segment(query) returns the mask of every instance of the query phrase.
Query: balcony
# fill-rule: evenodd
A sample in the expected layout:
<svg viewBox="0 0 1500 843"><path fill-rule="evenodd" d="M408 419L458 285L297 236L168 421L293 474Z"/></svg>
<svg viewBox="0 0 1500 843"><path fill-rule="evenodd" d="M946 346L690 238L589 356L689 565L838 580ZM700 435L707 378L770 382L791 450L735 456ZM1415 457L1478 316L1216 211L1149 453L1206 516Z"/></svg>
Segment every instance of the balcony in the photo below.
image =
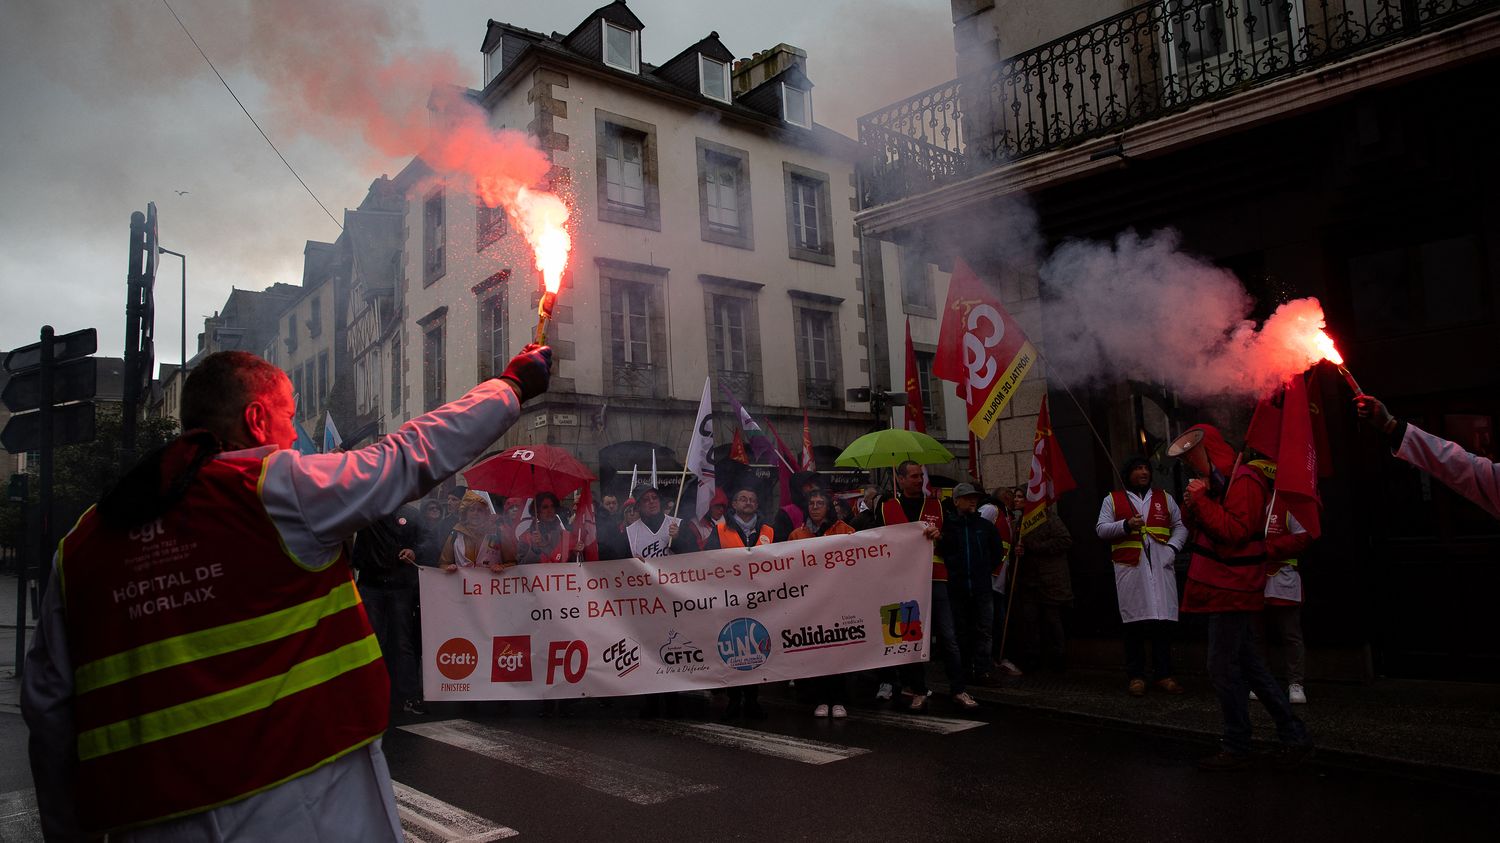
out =
<svg viewBox="0 0 1500 843"><path fill-rule="evenodd" d="M752 372L720 369L717 373L717 381L721 388L728 390L738 398L746 402L756 402L756 397L754 376Z"/></svg>
<svg viewBox="0 0 1500 843"><path fill-rule="evenodd" d="M1115 132L1284 77L1322 67L1356 54L1442 28L1500 7L1498 0L1158 0L1106 19L969 76L953 80L866 115L858 121L859 139L868 154L860 169L865 208L913 196L1015 161Z"/></svg>
<svg viewBox="0 0 1500 843"><path fill-rule="evenodd" d="M652 364L621 361L617 360L612 362L610 379L613 395L643 398L655 397L657 391L658 367Z"/></svg>
<svg viewBox="0 0 1500 843"><path fill-rule="evenodd" d="M830 380L810 378L803 378L802 385L804 407L811 409L837 409L836 401L838 397L834 381Z"/></svg>

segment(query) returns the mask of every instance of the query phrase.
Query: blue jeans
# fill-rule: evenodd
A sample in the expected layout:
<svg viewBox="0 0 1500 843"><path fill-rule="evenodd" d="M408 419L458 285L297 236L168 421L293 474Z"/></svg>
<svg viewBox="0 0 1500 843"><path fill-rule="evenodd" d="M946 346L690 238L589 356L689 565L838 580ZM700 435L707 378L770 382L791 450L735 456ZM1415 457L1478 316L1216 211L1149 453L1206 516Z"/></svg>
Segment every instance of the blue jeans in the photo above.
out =
<svg viewBox="0 0 1500 843"><path fill-rule="evenodd" d="M966 691L965 674L955 626L954 616L950 602L947 583L935 580L932 584L931 618L928 630L927 642L932 659L941 658L950 686L950 693L955 695ZM925 677L927 664L920 662L901 665L897 669L897 674L902 685L917 693L927 693Z"/></svg>
<svg viewBox="0 0 1500 843"><path fill-rule="evenodd" d="M1252 728L1249 713L1248 693L1253 690L1275 722L1279 740L1286 746L1302 746L1310 743L1304 724L1294 713L1285 690L1270 673L1253 641L1251 624L1256 612L1217 612L1208 615L1208 671L1221 707L1224 724L1223 749L1227 752L1241 755L1250 753Z"/></svg>

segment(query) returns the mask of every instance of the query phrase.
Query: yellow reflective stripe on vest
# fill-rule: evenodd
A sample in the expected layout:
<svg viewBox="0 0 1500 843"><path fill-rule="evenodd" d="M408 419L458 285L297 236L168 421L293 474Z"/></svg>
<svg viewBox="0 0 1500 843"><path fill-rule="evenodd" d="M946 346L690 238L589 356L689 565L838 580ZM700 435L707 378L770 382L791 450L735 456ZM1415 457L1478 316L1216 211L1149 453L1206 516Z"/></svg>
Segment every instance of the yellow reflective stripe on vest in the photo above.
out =
<svg viewBox="0 0 1500 843"><path fill-rule="evenodd" d="M88 760L207 727L267 708L281 699L311 688L378 660L382 655L374 633L360 640L296 664L289 671L236 688L80 733L77 740L79 760Z"/></svg>
<svg viewBox="0 0 1500 843"><path fill-rule="evenodd" d="M1124 540L1111 545L1111 550L1128 549L1143 549L1143 543L1139 540Z"/></svg>
<svg viewBox="0 0 1500 843"><path fill-rule="evenodd" d="M344 581L325 595L272 613L147 644L79 666L75 671L75 692L81 694L162 669L266 643L314 628L322 619L359 604L360 599L353 581Z"/></svg>
<svg viewBox="0 0 1500 843"><path fill-rule="evenodd" d="M1147 535L1158 536L1164 539L1170 537L1171 533L1171 529L1166 527L1144 527L1143 530Z"/></svg>

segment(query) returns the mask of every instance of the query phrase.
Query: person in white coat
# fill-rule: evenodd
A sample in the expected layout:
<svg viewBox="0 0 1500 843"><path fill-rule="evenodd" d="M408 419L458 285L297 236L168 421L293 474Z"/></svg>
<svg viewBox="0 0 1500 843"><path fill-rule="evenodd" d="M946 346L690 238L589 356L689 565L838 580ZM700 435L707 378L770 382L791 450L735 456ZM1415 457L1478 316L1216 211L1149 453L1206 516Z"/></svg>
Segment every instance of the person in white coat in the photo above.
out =
<svg viewBox="0 0 1500 843"><path fill-rule="evenodd" d="M1167 491L1151 488L1152 472L1148 459L1138 455L1127 461L1120 472L1126 488L1104 496L1095 533L1110 544L1119 608L1123 625L1129 695L1138 697L1146 694L1147 680L1145 651L1148 640L1152 651L1152 675L1158 688L1172 695L1184 693L1182 686L1174 679L1170 648L1174 625L1178 618L1178 600L1174 559L1189 537L1177 503Z"/></svg>
<svg viewBox="0 0 1500 843"><path fill-rule="evenodd" d="M1488 458L1469 452L1459 445L1426 432L1412 424L1393 417L1382 403L1373 396L1363 394L1355 398L1357 414L1387 436L1394 455L1435 477L1461 495L1474 502L1492 516L1500 520L1500 465Z"/></svg>

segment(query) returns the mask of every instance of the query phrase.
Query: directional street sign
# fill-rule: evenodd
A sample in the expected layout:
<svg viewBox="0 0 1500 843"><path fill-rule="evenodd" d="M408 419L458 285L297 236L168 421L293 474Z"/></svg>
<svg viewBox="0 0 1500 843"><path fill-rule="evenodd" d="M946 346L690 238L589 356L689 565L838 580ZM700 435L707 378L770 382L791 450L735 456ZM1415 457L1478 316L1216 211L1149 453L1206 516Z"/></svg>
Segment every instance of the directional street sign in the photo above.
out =
<svg viewBox="0 0 1500 843"><path fill-rule="evenodd" d="M54 363L94 354L97 350L97 329L87 328L64 335L56 336L53 340ZM41 361L41 343L33 343L13 350L6 355L3 365L6 371L14 373L38 367Z"/></svg>
<svg viewBox="0 0 1500 843"><path fill-rule="evenodd" d="M93 402L82 402L55 407L51 412L54 448L90 441L95 437L95 408ZM21 453L41 449L41 412L13 415L0 434L0 443L11 453Z"/></svg>
<svg viewBox="0 0 1500 843"><path fill-rule="evenodd" d="M97 393L97 358L85 357L56 366L53 371L52 394L51 404L59 404L90 399ZM18 413L38 409L41 404L41 372L39 368L12 375L0 396L0 400L13 412Z"/></svg>

